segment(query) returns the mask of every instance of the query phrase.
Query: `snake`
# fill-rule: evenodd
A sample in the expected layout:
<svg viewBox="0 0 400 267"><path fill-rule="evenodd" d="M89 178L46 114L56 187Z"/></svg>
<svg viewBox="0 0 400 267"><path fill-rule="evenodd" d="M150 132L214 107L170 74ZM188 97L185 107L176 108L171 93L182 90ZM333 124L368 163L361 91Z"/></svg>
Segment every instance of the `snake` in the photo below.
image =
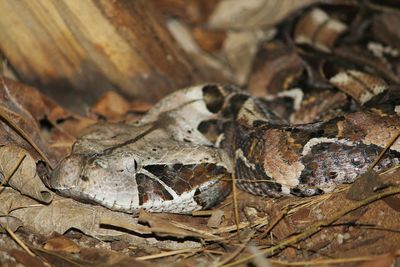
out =
<svg viewBox="0 0 400 267"><path fill-rule="evenodd" d="M120 123L100 123L89 128L75 142L71 155L60 162L52 174L49 183L59 194L79 200L104 206L112 210L133 213L143 209L153 212L191 213L196 210L212 208L219 203L230 193L232 179L241 190L260 196L278 198L283 196L306 197L334 191L339 185L352 183L367 170L400 129L400 119L393 106L390 110L378 107L384 97L378 92L378 100L367 102L318 120L306 123L295 124L290 122L290 114L296 99L288 94L281 98L270 99L263 97L256 97L233 85L204 84L178 90L160 100L139 121ZM400 164L400 142L395 142L374 167L375 172ZM287 100L293 100L289 106Z"/></svg>

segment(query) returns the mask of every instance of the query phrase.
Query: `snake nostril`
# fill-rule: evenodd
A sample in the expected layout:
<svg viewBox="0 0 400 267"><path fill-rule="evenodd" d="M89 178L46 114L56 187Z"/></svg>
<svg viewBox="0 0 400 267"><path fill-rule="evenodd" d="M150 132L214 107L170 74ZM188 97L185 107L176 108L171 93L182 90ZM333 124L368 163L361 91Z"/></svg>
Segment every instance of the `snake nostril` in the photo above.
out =
<svg viewBox="0 0 400 267"><path fill-rule="evenodd" d="M108 166L107 162L101 159L96 159L94 162L96 165L104 169L106 169Z"/></svg>

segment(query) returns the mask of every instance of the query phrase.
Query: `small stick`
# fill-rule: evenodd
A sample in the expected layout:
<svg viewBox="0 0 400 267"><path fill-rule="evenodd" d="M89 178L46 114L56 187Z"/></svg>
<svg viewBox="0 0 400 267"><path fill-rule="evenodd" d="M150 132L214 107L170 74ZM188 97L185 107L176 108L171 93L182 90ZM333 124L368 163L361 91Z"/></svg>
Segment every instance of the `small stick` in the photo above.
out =
<svg viewBox="0 0 400 267"><path fill-rule="evenodd" d="M400 135L400 129L390 140L389 142L374 161L369 167L366 173L370 172L378 163L386 152L394 143L399 137Z"/></svg>
<svg viewBox="0 0 400 267"><path fill-rule="evenodd" d="M236 230L237 230L238 237L241 237L239 236L240 230L239 223L239 215L237 199L236 181L235 172L233 172L232 177L232 192L233 202L235 217Z"/></svg>
<svg viewBox="0 0 400 267"><path fill-rule="evenodd" d="M14 240L19 245L31 256L33 257L37 257L36 256L25 244L19 237L15 235L15 234L9 227L5 225L4 228L7 232Z"/></svg>
<svg viewBox="0 0 400 267"><path fill-rule="evenodd" d="M265 238L274 227L288 214L289 210L289 206L286 206L282 212L279 215L270 225L264 233L263 232L259 238L261 239Z"/></svg>

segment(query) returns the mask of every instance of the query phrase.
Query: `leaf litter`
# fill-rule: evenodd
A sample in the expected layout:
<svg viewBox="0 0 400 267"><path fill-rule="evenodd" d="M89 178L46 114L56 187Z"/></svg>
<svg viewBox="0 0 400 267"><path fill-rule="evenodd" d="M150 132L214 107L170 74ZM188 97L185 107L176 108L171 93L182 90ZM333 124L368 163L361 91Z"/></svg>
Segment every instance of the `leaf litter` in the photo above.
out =
<svg viewBox="0 0 400 267"><path fill-rule="evenodd" d="M337 192L305 199L297 198L270 199L255 196L239 191L229 197L214 211L198 213L194 216L165 214L150 214L142 211L136 216L111 211L103 207L81 203L55 195L45 185L46 172L39 176L36 169L40 160L48 170L70 152L71 144L84 128L99 120L116 121L135 120L149 108L149 103L130 102L113 92L106 94L85 117L66 110L39 93L35 89L1 77L0 173L2 178L2 190L0 194L0 224L3 238L0 244L0 260L10 266L17 262L25 266L41 266L52 265L77 266L150 265L193 265L234 266L249 263L276 266L288 265L301 266L341 265L350 266L389 266L399 261L400 225L399 205L400 183L400 171L395 169L382 174L370 173L351 186L345 186ZM225 9L211 5L200 19L192 19L186 8L200 8L194 1L182 4L180 0L173 0L174 4L181 8L174 11L176 19L186 27L186 34L193 34L192 42L209 42L197 45L190 55L202 58L195 63L206 73L211 69L218 69L222 82L231 81L243 84L249 83L250 90L260 96L271 97L283 88L287 91L296 87L324 89L324 96L339 94L331 91L334 87L356 98L363 93L365 80L372 86L398 87L399 54L397 50L399 37L396 26L400 26L397 7L380 5L370 2L362 8L354 1L329 1L323 5L313 0L303 4L305 9L288 5L271 17L259 15L269 11L267 1L254 1L254 5L262 8L249 9L243 16L252 18L246 23L240 23L241 17L234 17L235 9ZM336 104L329 103L326 108L322 105L305 119L303 115L292 116L292 122L312 121L330 116L329 109ZM224 57L236 53L229 41L244 38L243 45L249 49L245 57L248 63ZM342 73L350 75L356 87L335 78ZM311 90L302 96L310 102L317 97ZM203 34L205 25L219 34ZM265 35L260 38L254 38L254 31L262 31ZM361 73L361 78L355 79L353 73ZM220 0L221 4L230 4L229 0ZM253 49L265 49L268 53L263 53ZM272 35L265 34L270 30L275 31Z"/></svg>

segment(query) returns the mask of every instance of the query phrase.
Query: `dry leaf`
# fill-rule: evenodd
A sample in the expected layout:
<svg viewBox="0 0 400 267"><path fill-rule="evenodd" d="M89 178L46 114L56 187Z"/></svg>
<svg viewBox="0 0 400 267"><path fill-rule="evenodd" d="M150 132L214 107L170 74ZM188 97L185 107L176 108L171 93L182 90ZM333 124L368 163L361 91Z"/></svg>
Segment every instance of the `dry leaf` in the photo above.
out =
<svg viewBox="0 0 400 267"><path fill-rule="evenodd" d="M207 224L208 227L217 228L221 223L223 219L224 215L224 212L225 211L217 209L219 210L214 210L211 215L211 216L208 221Z"/></svg>
<svg viewBox="0 0 400 267"><path fill-rule="evenodd" d="M398 212L400 212L400 198L397 196L389 196L391 197L384 198L383 201L390 207L394 210Z"/></svg>
<svg viewBox="0 0 400 267"><path fill-rule="evenodd" d="M47 157L53 166L70 152L70 144L74 140L70 133L63 127L65 122L74 118L78 121L85 120L68 112L43 95L33 88L4 78L0 78L0 109L2 118L0 124L0 144L15 144L20 146L27 150L32 155L35 160L41 159L46 161ZM76 122L72 129L79 129ZM54 145L56 141L58 144Z"/></svg>
<svg viewBox="0 0 400 267"><path fill-rule="evenodd" d="M91 109L91 111L100 115L104 117L109 121L117 121L122 119L124 114L125 114L129 111L130 107L129 103L122 97L117 93L113 91L108 91L101 97Z"/></svg>
<svg viewBox="0 0 400 267"><path fill-rule="evenodd" d="M125 266L146 267L151 265L143 261L136 260L132 257L119 253L103 249L93 248L86 248L81 251L80 255L81 259L85 260L87 262L91 262L95 266Z"/></svg>
<svg viewBox="0 0 400 267"><path fill-rule="evenodd" d="M396 266L395 261L396 263L396 257L397 259L400 255L400 251L396 251L396 252L379 256L374 260L368 261L357 266L360 267L387 267Z"/></svg>
<svg viewBox="0 0 400 267"><path fill-rule="evenodd" d="M240 84L244 84L247 80L249 74L251 70L252 63L255 57L258 48L260 43L270 39L274 36L275 32L274 30L263 30L259 30L237 31L228 31L223 46L223 50L221 51L222 57L226 60L226 64L230 67L231 71L236 83Z"/></svg>
<svg viewBox="0 0 400 267"><path fill-rule="evenodd" d="M22 148L14 145L9 145L7 146L0 147L0 166L1 178L4 184L8 184L9 185L23 194L31 197L41 202L48 203L53 199L52 192L45 187L36 172L36 163L30 154ZM8 179L5 182L4 179Z"/></svg>
<svg viewBox="0 0 400 267"><path fill-rule="evenodd" d="M14 232L20 227L23 225L22 221L17 218L10 216L2 215L4 216L0 216L0 231L1 233L5 233L7 232L5 229L6 227L13 232Z"/></svg>
<svg viewBox="0 0 400 267"><path fill-rule="evenodd" d="M205 23L208 17L220 0L167 0L153 0L155 7L168 16L178 17L186 22L190 24L200 24Z"/></svg>
<svg viewBox="0 0 400 267"><path fill-rule="evenodd" d="M23 266L36 267L47 267L44 262L37 257L32 256L27 253L27 252L19 250L13 249L9 252L9 253L11 257L13 257L15 260L17 262L23 265Z"/></svg>
<svg viewBox="0 0 400 267"><path fill-rule="evenodd" d="M61 236L62 237L57 237L47 240L43 247L44 249L52 251L61 251L69 253L77 253L81 250L80 246L71 240L65 237Z"/></svg>
<svg viewBox="0 0 400 267"><path fill-rule="evenodd" d="M43 205L39 204L34 200L28 197L22 196L16 190L9 188L4 188L0 195L0 210L1 214L8 214L22 221L25 230L47 236L55 232L64 233L71 229L76 229L90 236L103 240L113 240L120 239L125 240L138 246L155 246L163 249L168 248L174 249L195 248L201 246L198 242L190 241L178 242L169 240L161 241L151 237L142 237L134 235L129 231L111 227L106 227L100 224L103 218L112 218L116 221L120 221L128 223L133 226L138 225L138 220L131 215L119 212L115 212L102 207L77 202L71 199L55 196L54 200L48 205Z"/></svg>
<svg viewBox="0 0 400 267"><path fill-rule="evenodd" d="M190 30L186 25L181 22L170 18L167 22L168 29L181 48L189 55L193 62L192 63L197 66L202 73L204 73L204 77L208 77L208 80L213 80L221 82L225 82L234 81L235 79L231 71L225 63L224 63L202 50L194 40Z"/></svg>
<svg viewBox="0 0 400 267"><path fill-rule="evenodd" d="M314 0L305 0L301 1L293 0L278 1L260 0L248 0L244 1L230 0L221 0L212 14L209 20L209 25L211 28L222 29L250 29L270 27L278 22L294 11L318 1Z"/></svg>
<svg viewBox="0 0 400 267"><path fill-rule="evenodd" d="M226 35L225 31L216 30L212 30L200 27L195 27L193 30L193 35L194 39L202 49L210 53L218 52L222 48Z"/></svg>
<svg viewBox="0 0 400 267"><path fill-rule="evenodd" d="M376 172L372 170L370 170L365 173L358 178L351 186L348 191L346 196L348 199L355 200L362 200L372 195L378 190L386 186L385 185L385 184Z"/></svg>

